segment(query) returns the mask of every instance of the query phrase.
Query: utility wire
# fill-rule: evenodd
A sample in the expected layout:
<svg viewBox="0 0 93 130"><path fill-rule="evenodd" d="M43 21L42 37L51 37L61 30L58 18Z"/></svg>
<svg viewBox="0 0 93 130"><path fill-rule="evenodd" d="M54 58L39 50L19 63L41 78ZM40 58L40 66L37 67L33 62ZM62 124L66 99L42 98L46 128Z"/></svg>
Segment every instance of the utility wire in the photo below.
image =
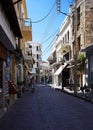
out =
<svg viewBox="0 0 93 130"><path fill-rule="evenodd" d="M47 50L41 54L43 55L41 56L46 56L44 55L48 54L48 52L52 47L52 45L49 45L47 49L49 50Z"/></svg>
<svg viewBox="0 0 93 130"><path fill-rule="evenodd" d="M70 4L73 3L74 0L73 1L67 0L69 4L70 2Z"/></svg>
<svg viewBox="0 0 93 130"><path fill-rule="evenodd" d="M41 43L42 45L46 42L58 32L58 28L54 33L49 36L46 40Z"/></svg>
<svg viewBox="0 0 93 130"><path fill-rule="evenodd" d="M52 45L51 45L46 53L45 53L41 56L44 57L47 53L48 55L48 51L52 48Z"/></svg>
<svg viewBox="0 0 93 130"><path fill-rule="evenodd" d="M51 42L52 44L55 38L55 35L54 37L50 43L45 49L42 53L42 56L44 56L47 52L48 54L49 48L50 50L53 44L51 46ZM58 32L59 30L59 26L58 28L55 33ZM55 34L57 35L59 33Z"/></svg>
<svg viewBox="0 0 93 130"><path fill-rule="evenodd" d="M52 46L51 42L52 43L53 43L55 36L47 47L42 53L42 57L43 56L47 53L47 49L48 51ZM43 55L43 53L44 53L44 54Z"/></svg>
<svg viewBox="0 0 93 130"><path fill-rule="evenodd" d="M37 23L41 22L47 18L51 12L54 7L55 3L55 1L52 7L46 16L41 19L36 21L32 21L31 23Z"/></svg>
<svg viewBox="0 0 93 130"><path fill-rule="evenodd" d="M55 1L52 7L45 17L42 18L42 19L35 21L31 21L31 18L26 18L28 19L25 18L20 17L22 18L18 17L18 18L23 21L29 23L37 23L41 22L47 18L51 12L55 5ZM26 21L29 20L30 19L30 21Z"/></svg>
<svg viewBox="0 0 93 130"><path fill-rule="evenodd" d="M54 16L57 16L55 12L56 12L55 7L54 7L49 17L48 16L48 21L46 22L46 26L44 30L43 37L41 39L41 44L43 40L44 41L47 37L47 35L50 35L50 33L53 27L56 20L56 17Z"/></svg>

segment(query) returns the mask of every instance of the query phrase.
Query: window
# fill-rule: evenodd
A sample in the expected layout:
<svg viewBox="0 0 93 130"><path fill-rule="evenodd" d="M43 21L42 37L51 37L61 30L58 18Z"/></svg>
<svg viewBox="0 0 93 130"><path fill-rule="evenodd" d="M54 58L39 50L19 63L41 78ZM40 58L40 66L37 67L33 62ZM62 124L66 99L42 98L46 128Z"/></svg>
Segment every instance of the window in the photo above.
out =
<svg viewBox="0 0 93 130"><path fill-rule="evenodd" d="M73 41L72 46L73 49L72 54L72 58L74 58L75 51L74 48L75 43Z"/></svg>
<svg viewBox="0 0 93 130"><path fill-rule="evenodd" d="M77 40L77 48L78 52L79 52L81 48L80 47L80 35Z"/></svg>
<svg viewBox="0 0 93 130"><path fill-rule="evenodd" d="M69 53L68 53L64 55L64 58L67 62L69 59Z"/></svg>
<svg viewBox="0 0 93 130"><path fill-rule="evenodd" d="M64 36L63 38L63 44L64 42Z"/></svg>
<svg viewBox="0 0 93 130"><path fill-rule="evenodd" d="M29 45L29 48L32 48L32 45Z"/></svg>
<svg viewBox="0 0 93 130"><path fill-rule="evenodd" d="M37 53L37 59L39 59L39 55Z"/></svg>
<svg viewBox="0 0 93 130"><path fill-rule="evenodd" d="M67 41L69 44L69 30L67 33Z"/></svg>
<svg viewBox="0 0 93 130"><path fill-rule="evenodd" d="M39 63L37 61L37 67L39 67Z"/></svg>
<svg viewBox="0 0 93 130"><path fill-rule="evenodd" d="M80 5L77 9L77 29L79 29L80 23Z"/></svg>
<svg viewBox="0 0 93 130"><path fill-rule="evenodd" d="M65 44L67 42L67 38L65 33Z"/></svg>
<svg viewBox="0 0 93 130"><path fill-rule="evenodd" d="M38 47L37 45L36 50L39 51L39 46Z"/></svg>
<svg viewBox="0 0 93 130"><path fill-rule="evenodd" d="M72 35L74 35L74 15L73 13L72 20Z"/></svg>

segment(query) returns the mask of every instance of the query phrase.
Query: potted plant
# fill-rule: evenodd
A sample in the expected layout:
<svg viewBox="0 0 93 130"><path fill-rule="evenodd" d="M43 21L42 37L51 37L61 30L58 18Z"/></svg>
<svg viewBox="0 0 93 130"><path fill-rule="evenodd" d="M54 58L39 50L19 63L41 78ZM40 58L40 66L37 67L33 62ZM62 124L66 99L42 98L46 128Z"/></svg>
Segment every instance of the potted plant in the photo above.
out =
<svg viewBox="0 0 93 130"><path fill-rule="evenodd" d="M83 53L80 53L78 56L78 61L79 67L77 68L81 71L83 71L84 70L85 58Z"/></svg>

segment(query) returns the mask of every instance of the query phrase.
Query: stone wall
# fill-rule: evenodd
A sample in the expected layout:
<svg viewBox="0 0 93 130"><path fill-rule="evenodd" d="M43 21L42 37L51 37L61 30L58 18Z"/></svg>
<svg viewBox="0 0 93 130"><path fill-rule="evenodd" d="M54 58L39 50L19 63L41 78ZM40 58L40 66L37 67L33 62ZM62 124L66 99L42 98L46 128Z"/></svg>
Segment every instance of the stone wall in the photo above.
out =
<svg viewBox="0 0 93 130"><path fill-rule="evenodd" d="M85 44L89 44L93 42L93 9L91 9L93 6L93 0L85 0Z"/></svg>

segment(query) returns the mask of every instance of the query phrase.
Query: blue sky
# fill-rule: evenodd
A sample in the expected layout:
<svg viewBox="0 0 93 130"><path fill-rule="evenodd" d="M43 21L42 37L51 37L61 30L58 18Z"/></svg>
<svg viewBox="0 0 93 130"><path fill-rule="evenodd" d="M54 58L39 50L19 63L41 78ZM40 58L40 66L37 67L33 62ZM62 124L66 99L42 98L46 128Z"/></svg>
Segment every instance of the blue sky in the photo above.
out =
<svg viewBox="0 0 93 130"><path fill-rule="evenodd" d="M49 56L51 53L51 48L52 42L55 36L57 35L58 31L57 31L59 28L61 24L65 18L66 16L62 14L58 14L57 11L56 0L26 0L27 7L28 17L31 18L32 22L32 33L33 41L40 43L42 46L42 59L46 61ZM62 11L68 14L69 12L69 6L73 0L61 0L61 11ZM50 10L51 10L51 12L45 19L40 22L37 22L42 19L48 14ZM52 8L52 11L51 9Z"/></svg>

